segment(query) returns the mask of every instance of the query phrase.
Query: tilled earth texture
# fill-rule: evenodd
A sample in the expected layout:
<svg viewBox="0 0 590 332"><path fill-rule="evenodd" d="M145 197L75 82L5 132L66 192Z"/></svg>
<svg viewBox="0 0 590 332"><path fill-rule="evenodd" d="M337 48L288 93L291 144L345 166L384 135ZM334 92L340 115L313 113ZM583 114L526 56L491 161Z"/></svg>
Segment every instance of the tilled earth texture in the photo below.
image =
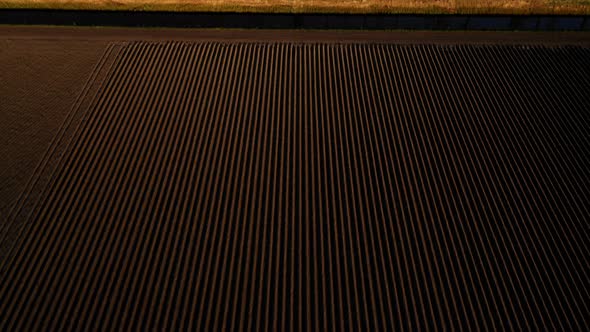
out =
<svg viewBox="0 0 590 332"><path fill-rule="evenodd" d="M107 42L92 42L70 41L58 43L47 40L0 40L0 139L0 223L0 230L5 222L10 210L18 199L18 194L24 190L31 175L49 147L56 132L62 125L91 73L95 64L104 52Z"/></svg>
<svg viewBox="0 0 590 332"><path fill-rule="evenodd" d="M0 331L61 330L357 330L520 329L589 330L590 184L590 48L582 45L402 44L393 42L259 41L117 41L86 44L79 41L60 50L49 42L3 41L0 49L1 85L2 212L6 218L0 229Z"/></svg>

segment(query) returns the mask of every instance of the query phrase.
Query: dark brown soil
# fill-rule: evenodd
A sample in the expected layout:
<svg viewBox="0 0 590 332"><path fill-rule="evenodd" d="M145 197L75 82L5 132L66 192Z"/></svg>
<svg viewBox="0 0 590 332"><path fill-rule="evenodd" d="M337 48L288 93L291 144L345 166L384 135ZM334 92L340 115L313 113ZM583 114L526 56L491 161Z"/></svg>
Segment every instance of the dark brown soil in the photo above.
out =
<svg viewBox="0 0 590 332"><path fill-rule="evenodd" d="M511 44L526 45L590 45L590 32L506 32L460 31L445 32L437 31L366 31L272 30L208 29L178 29L136 28L84 27L77 28L65 27L17 27L5 26L0 28L0 38L7 39L24 40L28 39L39 40L50 40L56 42L69 40L94 41L213 41L288 42L343 42L366 43L383 42L401 44L480 44L503 45Z"/></svg>
<svg viewBox="0 0 590 332"><path fill-rule="evenodd" d="M27 40L5 40L0 40L0 143L0 226L2 230L4 219L21 193L38 165L51 142L83 88L94 66L104 51L106 42L51 41Z"/></svg>
<svg viewBox="0 0 590 332"><path fill-rule="evenodd" d="M496 44L502 35L414 34L423 38L417 46L403 33L372 35L306 34L281 32L179 31L64 29L55 43L98 43L85 77L75 93L84 92L66 120L55 121L48 157L33 174L34 184L27 187L0 239L3 250L0 263L0 330L336 330L588 330L589 258L590 180L590 47L584 46L585 34L533 36L534 43L518 37ZM51 37L46 31L25 30L6 39L36 51L30 39ZM43 128L51 108L26 101L38 109L34 126ZM27 88L33 76L12 76ZM30 153L35 165L43 153ZM6 143L19 133L7 132ZM29 87L21 99L36 93ZM13 115L16 123L28 122Z"/></svg>

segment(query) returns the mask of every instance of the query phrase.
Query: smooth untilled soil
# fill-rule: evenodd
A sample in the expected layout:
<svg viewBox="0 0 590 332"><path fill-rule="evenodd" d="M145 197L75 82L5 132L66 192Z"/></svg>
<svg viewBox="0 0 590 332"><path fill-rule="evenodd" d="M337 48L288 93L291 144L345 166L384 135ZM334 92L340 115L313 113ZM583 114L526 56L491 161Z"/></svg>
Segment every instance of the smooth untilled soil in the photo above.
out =
<svg viewBox="0 0 590 332"><path fill-rule="evenodd" d="M70 41L57 43L45 40L16 41L3 39L0 43L0 139L0 230L5 219L42 159L56 133L65 120L90 75L94 65L102 55L107 43L101 42Z"/></svg>

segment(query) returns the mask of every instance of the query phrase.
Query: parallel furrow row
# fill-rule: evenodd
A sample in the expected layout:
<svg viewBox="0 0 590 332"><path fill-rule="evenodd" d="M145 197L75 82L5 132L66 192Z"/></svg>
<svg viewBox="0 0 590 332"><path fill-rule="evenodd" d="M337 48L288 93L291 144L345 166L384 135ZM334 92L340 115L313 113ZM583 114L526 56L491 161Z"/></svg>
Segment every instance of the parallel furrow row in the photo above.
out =
<svg viewBox="0 0 590 332"><path fill-rule="evenodd" d="M0 271L0 330L221 330L438 330L590 329L589 223L590 217L590 49L504 46L407 46L383 44L157 43L134 42L124 46L92 103L87 118L76 129L42 196L28 213L15 213L19 223L29 225Z"/></svg>

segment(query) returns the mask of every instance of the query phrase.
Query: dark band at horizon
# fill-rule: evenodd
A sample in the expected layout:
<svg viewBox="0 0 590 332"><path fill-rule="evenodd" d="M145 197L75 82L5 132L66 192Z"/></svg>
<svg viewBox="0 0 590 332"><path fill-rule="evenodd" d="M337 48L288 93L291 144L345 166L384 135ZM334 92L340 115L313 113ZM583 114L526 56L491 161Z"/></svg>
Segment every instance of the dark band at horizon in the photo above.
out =
<svg viewBox="0 0 590 332"><path fill-rule="evenodd" d="M403 30L510 30L533 31L590 31L590 19L588 15L489 15L403 14L298 14L274 13L168 12L66 10L6 9L1 9L0 14L0 24L35 25L99 26L146 27L228 28L294 29L330 29Z"/></svg>

